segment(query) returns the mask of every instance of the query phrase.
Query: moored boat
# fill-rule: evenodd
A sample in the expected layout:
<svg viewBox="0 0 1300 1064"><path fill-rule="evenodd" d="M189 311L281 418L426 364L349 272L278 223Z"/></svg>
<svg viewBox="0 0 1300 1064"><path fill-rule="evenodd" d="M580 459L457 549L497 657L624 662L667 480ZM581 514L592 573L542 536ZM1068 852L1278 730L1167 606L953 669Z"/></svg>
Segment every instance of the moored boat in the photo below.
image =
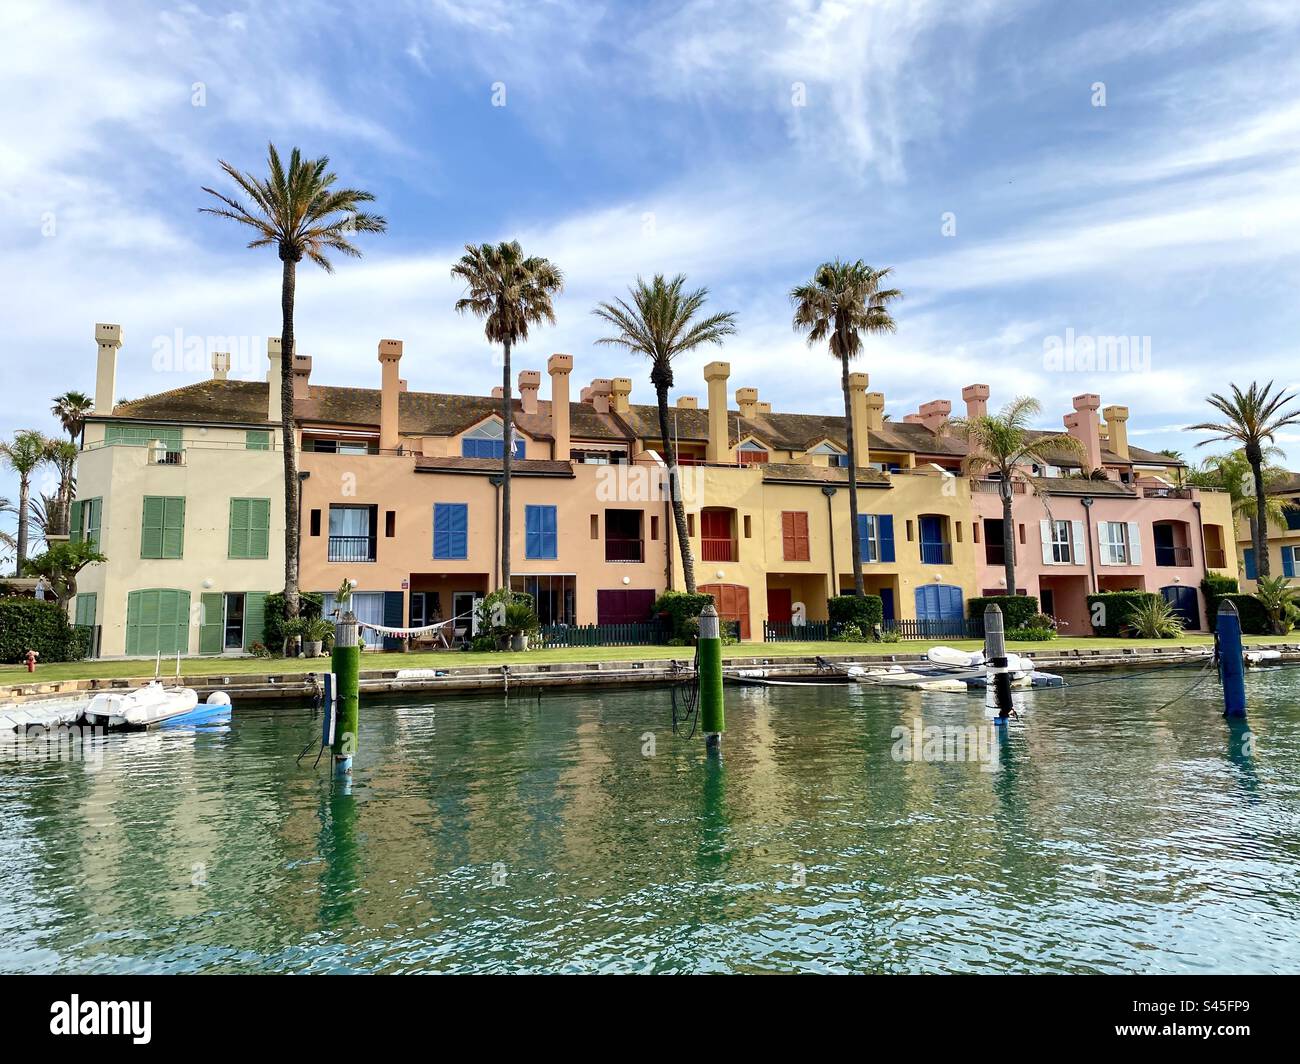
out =
<svg viewBox="0 0 1300 1064"><path fill-rule="evenodd" d="M197 693L191 688L167 687L155 680L141 688L125 691L102 692L94 696L81 715L87 724L112 728L146 728L180 716L194 710L198 703Z"/></svg>

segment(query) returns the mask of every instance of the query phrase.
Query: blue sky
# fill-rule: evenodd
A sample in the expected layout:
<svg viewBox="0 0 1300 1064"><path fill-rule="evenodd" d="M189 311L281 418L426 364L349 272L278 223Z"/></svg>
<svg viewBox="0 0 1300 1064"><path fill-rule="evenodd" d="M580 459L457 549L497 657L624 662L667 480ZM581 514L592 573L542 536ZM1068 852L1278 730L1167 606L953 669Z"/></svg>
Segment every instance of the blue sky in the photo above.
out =
<svg viewBox="0 0 1300 1064"><path fill-rule="evenodd" d="M1059 428L1071 396L1087 390L1132 408L1132 442L1193 452L1195 438L1176 430L1207 415L1201 396L1258 377L1296 387L1300 226L1300 7L1291 0L1191 0L1185 3L861 2L504 3L500 2L88 4L8 0L0 17L0 279L8 357L0 361L0 433L28 425L53 431L48 398L70 386L93 392L95 321L124 325L118 395L155 393L207 374L154 365L169 338L231 337L256 359L241 375L260 375L266 335L278 335L278 264L272 251L247 251L235 226L197 213L221 158L259 170L267 141L330 156L343 181L373 190L390 233L362 240L364 260L339 262L333 277L306 266L299 275L298 338L320 382L378 386L377 340L405 339L403 373L413 389L488 392L498 372L476 322L455 316L449 267L464 243L513 238L566 270L557 327L538 330L515 364L539 369L553 350L575 355L575 381L625 373L641 401L651 396L646 368L592 342L600 332L591 305L620 294L638 273L682 271L740 317L737 337L678 368L679 392L703 395L699 366L717 356L732 362L732 387L754 386L779 409L836 410L836 366L790 332L787 290L835 255L891 266L904 293L895 336L871 340L862 363L895 418L977 381L992 384L994 405L1024 393L1042 400L1042 426ZM1061 372L1044 364L1045 345L1067 335L1149 337L1151 364L1141 371ZM1300 462L1300 433L1281 441Z"/></svg>

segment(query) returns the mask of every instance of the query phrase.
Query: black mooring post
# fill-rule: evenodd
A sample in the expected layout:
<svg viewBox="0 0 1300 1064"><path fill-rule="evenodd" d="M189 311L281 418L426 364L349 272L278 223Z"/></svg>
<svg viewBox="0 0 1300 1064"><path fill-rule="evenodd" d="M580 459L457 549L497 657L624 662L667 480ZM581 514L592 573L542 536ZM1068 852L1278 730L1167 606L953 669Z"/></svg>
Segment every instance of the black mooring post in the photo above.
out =
<svg viewBox="0 0 1300 1064"><path fill-rule="evenodd" d="M985 636L985 657L991 674L989 679L993 687L995 703L998 713L997 720L1004 721L1009 718L1012 708L1012 697L1011 678L1009 672L1002 612L996 604L991 603L986 606L984 614Z"/></svg>

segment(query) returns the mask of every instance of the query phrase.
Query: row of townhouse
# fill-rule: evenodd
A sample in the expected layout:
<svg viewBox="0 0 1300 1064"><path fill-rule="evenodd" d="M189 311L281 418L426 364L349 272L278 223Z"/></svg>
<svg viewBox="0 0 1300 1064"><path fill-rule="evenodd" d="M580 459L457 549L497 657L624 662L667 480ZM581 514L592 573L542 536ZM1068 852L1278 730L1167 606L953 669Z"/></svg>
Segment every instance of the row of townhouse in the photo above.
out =
<svg viewBox="0 0 1300 1064"><path fill-rule="evenodd" d="M1300 574L1300 473L1289 472L1269 488L1269 494L1275 496L1282 504L1282 522L1278 525L1270 524L1267 530L1267 545L1270 575L1293 578ZM1254 592L1258 573L1258 567L1253 541L1251 521L1244 519L1238 522L1236 534L1242 558L1243 590Z"/></svg>
<svg viewBox="0 0 1300 1064"><path fill-rule="evenodd" d="M541 372L520 372L512 433L500 421L500 398L411 391L400 375L401 341L379 342L379 388L336 387L312 382L310 356L293 358L293 411L280 410L278 340L269 341L266 381L229 379L229 355L214 354L211 378L130 402L114 402L122 329L99 324L95 405L82 441L75 534L94 537L109 560L83 572L74 609L76 622L98 626L104 656L238 652L261 640L263 600L283 582L282 417L293 417L300 465L300 586L331 596L345 579L355 580L354 608L363 621L416 626L469 614L474 600L499 584L502 452L512 445L512 586L535 596L543 624L617 623L644 619L664 588L684 588L666 488L657 407L633 402L628 378L598 379L571 395L572 356L558 353L548 360L549 398L541 398ZM776 412L751 388L739 388L730 404L728 363L705 366L706 402L681 395L671 410L697 581L748 639L763 639L764 623L825 619L827 595L853 589L851 534L859 535L866 587L882 597L887 620L959 620L971 595L1005 593L1001 505L996 483L963 474L966 445L949 429L950 402L936 399L898 422L884 417L884 398L861 372L851 376L859 488L859 527L850 529L843 417ZM1199 584L1207 569L1237 571L1227 496L1179 487L1177 463L1128 444L1123 407L1106 407L1102 424L1097 396L1083 395L1064 421L1087 455L1029 471L1039 491L1017 482L1014 506L1018 591L1033 595L1072 632L1089 632L1085 595L1095 590L1138 588L1163 592L1196 628L1204 623ZM989 388L974 384L963 391L968 416L985 411ZM1084 479L1082 469L1103 469L1105 479Z"/></svg>

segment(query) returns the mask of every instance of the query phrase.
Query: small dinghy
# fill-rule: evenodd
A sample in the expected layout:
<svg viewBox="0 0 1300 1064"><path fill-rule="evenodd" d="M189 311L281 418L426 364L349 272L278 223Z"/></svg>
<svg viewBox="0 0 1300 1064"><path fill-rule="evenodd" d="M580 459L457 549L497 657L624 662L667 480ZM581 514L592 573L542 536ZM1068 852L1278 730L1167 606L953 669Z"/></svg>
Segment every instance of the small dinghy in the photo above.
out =
<svg viewBox="0 0 1300 1064"><path fill-rule="evenodd" d="M960 693L985 689L988 682L987 665L982 651L969 652L939 645L927 651L927 664L854 667L848 669L847 674L854 682L887 686L895 686L924 691ZM1008 667L1011 673L1011 683L1013 688L1047 687L1063 687L1065 681L1058 675L1036 671L1030 658L1008 653Z"/></svg>
<svg viewBox="0 0 1300 1064"><path fill-rule="evenodd" d="M142 688L126 691L102 692L94 696L83 712L83 720L89 725L110 728L141 729L162 723L189 713L198 705L198 694L191 688L163 686L160 681L154 680Z"/></svg>
<svg viewBox="0 0 1300 1064"><path fill-rule="evenodd" d="M1280 651L1273 649L1265 649L1261 650L1249 650L1242 653L1246 667L1258 667L1267 662L1278 662L1282 656Z"/></svg>

